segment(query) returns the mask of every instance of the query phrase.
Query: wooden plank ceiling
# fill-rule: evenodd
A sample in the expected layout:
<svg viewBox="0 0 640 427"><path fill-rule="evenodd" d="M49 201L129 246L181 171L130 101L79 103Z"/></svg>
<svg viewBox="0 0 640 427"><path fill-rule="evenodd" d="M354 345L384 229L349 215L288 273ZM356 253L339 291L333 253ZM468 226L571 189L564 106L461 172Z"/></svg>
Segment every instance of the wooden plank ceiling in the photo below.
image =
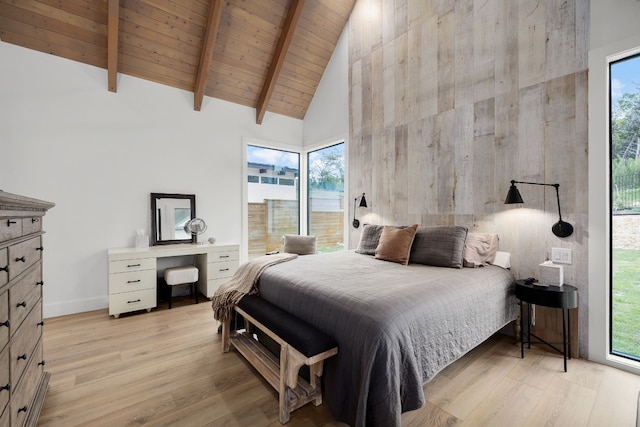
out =
<svg viewBox="0 0 640 427"><path fill-rule="evenodd" d="M194 109L200 110L204 95L256 108L256 121L260 123L266 111L300 119L304 117L316 89L356 0L0 0L0 40L106 69L105 88L117 92L117 72L194 92Z"/></svg>

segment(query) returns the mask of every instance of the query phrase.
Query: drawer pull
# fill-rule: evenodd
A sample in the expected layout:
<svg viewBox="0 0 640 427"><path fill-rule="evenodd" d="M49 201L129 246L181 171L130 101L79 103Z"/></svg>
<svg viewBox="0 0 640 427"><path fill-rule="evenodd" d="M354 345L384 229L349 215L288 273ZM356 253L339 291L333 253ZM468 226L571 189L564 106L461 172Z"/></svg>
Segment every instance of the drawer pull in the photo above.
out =
<svg viewBox="0 0 640 427"><path fill-rule="evenodd" d="M40 321L42 322L38 322L37 325L40 326L44 326L44 321Z"/></svg>
<svg viewBox="0 0 640 427"><path fill-rule="evenodd" d="M27 412L28 408L29 407L25 405L25 406L22 407L18 409L17 413L18 411L18 413L23 412Z"/></svg>
<svg viewBox="0 0 640 427"><path fill-rule="evenodd" d="M4 322L0 323L0 327L1 326L9 327L10 326L10 322L11 321L7 320Z"/></svg>
<svg viewBox="0 0 640 427"><path fill-rule="evenodd" d="M43 248L45 247L41 246L34 249L37 251L42 251L45 249Z"/></svg>
<svg viewBox="0 0 640 427"><path fill-rule="evenodd" d="M224 259L229 258L229 255L220 255L219 257L220 259Z"/></svg>
<svg viewBox="0 0 640 427"><path fill-rule="evenodd" d="M8 265L4 267L0 267L0 272L3 271L7 272L9 271L9 267Z"/></svg>
<svg viewBox="0 0 640 427"><path fill-rule="evenodd" d="M11 387L10 383L8 383L5 385L0 387L0 391L7 390L8 392L11 388Z"/></svg>
<svg viewBox="0 0 640 427"><path fill-rule="evenodd" d="M128 267L127 268L135 267L139 267L142 265L140 264L131 264L126 266Z"/></svg>
<svg viewBox="0 0 640 427"><path fill-rule="evenodd" d="M138 283L142 281L139 279L136 280L130 280L126 282L129 284L134 283Z"/></svg>
<svg viewBox="0 0 640 427"><path fill-rule="evenodd" d="M25 308L26 308L27 303L25 302L27 301L22 301L24 302L18 303L17 302L16 307L21 307L21 306Z"/></svg>
<svg viewBox="0 0 640 427"><path fill-rule="evenodd" d="M43 286L44 284L44 282L43 281L40 281L36 282L36 285L39 286Z"/></svg>
<svg viewBox="0 0 640 427"><path fill-rule="evenodd" d="M25 262L26 262L25 256L23 256L19 258L15 258L15 262L20 262L18 261Z"/></svg>
<svg viewBox="0 0 640 427"><path fill-rule="evenodd" d="M225 268L223 269L219 269L220 273L221 272L229 271L229 268Z"/></svg>
<svg viewBox="0 0 640 427"><path fill-rule="evenodd" d="M12 224L16 224L17 223L16 221L8 220L7 221L7 225L9 228Z"/></svg>
<svg viewBox="0 0 640 427"><path fill-rule="evenodd" d="M138 303L142 301L139 299L136 300L128 301L127 303L129 304L134 303Z"/></svg>
<svg viewBox="0 0 640 427"><path fill-rule="evenodd" d="M45 366L45 361L43 360L44 361L40 361L38 364L38 366Z"/></svg>
<svg viewBox="0 0 640 427"><path fill-rule="evenodd" d="M26 354L22 354L22 355L17 356L17 360L25 360L27 359L27 355Z"/></svg>
<svg viewBox="0 0 640 427"><path fill-rule="evenodd" d="M40 219L38 218L33 218L31 219L32 223L36 223L40 221Z"/></svg>

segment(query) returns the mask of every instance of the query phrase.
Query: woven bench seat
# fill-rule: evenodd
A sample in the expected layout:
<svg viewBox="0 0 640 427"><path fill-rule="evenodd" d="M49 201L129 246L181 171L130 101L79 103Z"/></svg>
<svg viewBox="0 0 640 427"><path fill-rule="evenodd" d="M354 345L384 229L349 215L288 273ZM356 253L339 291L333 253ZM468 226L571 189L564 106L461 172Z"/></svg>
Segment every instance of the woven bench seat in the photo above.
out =
<svg viewBox="0 0 640 427"><path fill-rule="evenodd" d="M228 352L232 344L279 393L279 419L282 424L288 423L292 411L312 401L317 406L322 403L321 380L324 360L336 354L338 350L336 341L314 327L257 296L244 296L234 309L245 319L244 329L231 331L231 319L225 320L222 325L222 338L223 352ZM253 328L258 328L280 346L280 355L279 359L254 338ZM309 383L299 376L299 370L304 365L309 366Z"/></svg>

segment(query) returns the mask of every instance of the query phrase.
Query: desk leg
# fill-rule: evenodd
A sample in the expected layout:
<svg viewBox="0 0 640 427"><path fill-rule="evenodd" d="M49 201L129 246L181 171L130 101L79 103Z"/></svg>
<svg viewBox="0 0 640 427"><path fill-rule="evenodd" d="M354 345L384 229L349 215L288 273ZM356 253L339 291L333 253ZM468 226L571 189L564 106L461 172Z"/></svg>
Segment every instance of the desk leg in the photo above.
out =
<svg viewBox="0 0 640 427"><path fill-rule="evenodd" d="M563 346L564 366L564 372L567 372L567 340L566 329L565 314L565 310L563 307L562 311L563 329Z"/></svg>

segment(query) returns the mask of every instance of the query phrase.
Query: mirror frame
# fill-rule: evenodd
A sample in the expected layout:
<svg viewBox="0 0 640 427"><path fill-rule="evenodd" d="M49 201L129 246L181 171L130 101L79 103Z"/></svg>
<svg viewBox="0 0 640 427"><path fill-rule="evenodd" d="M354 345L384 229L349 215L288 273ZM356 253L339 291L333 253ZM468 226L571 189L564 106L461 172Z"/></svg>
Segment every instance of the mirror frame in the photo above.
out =
<svg viewBox="0 0 640 427"><path fill-rule="evenodd" d="M156 201L159 199L178 199L182 200L186 199L190 201L191 219L196 218L196 205L195 194L184 194L162 193L151 193L150 196L151 230L151 242L152 246L185 243L196 243L196 236L192 235L189 239L158 240L158 225L156 219L156 214L157 206Z"/></svg>

